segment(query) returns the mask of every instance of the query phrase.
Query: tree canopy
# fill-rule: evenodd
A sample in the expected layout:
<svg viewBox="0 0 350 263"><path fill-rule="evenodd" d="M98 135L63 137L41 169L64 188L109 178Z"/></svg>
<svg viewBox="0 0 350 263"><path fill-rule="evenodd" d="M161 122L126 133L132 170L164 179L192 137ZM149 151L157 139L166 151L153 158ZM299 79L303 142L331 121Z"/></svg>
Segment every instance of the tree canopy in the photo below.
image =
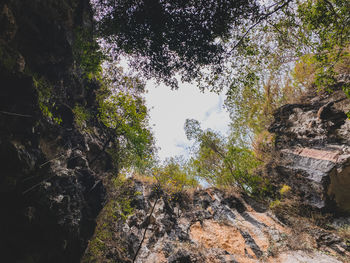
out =
<svg viewBox="0 0 350 263"><path fill-rule="evenodd" d="M309 53L317 53L316 57L320 65L318 74L320 82L329 81L332 70L332 61L339 58L340 53L349 42L349 15L350 5L348 0L274 0L270 1L248 0L190 0L186 1L180 0L144 0L140 1L124 0L93 0L97 19L97 32L112 48L114 54L124 54L131 58L133 68L141 72L148 78L153 77L175 88L177 87L177 74L181 76L183 81L201 80L204 86L214 90L220 90L224 87L242 85L251 85L255 83L262 68L273 67L287 63Z"/></svg>
<svg viewBox="0 0 350 263"><path fill-rule="evenodd" d="M194 155L189 162L189 166L194 170L197 177L203 179L211 185L219 186L222 185L232 185L237 186L251 194L256 194L260 191L259 188L263 186L262 180L254 174L254 170L261 164L255 157L253 152L246 147L237 146L236 142L227 137L221 135L221 134L210 129L204 130L201 129L199 121L192 119L187 119L184 126L185 132L188 139L195 139Z"/></svg>
<svg viewBox="0 0 350 263"><path fill-rule="evenodd" d="M125 55L131 59L133 69L142 73L145 78L154 78L176 88L178 75L185 81L197 80L200 88L218 92L226 91L225 105L231 116L231 133L227 138L211 130L202 130L198 121L188 119L185 129L187 137L196 141L198 146L191 164L186 164L190 169L183 169L184 165L176 162L162 168L162 175L173 173L177 180L190 170L199 176L215 184L233 184L253 192L256 185L260 185L253 172L273 143L273 139L266 130L272 119L272 111L284 104L294 102L301 98L306 89L330 89L349 75L350 21L350 2L346 0L278 0L265 1L255 0L190 0L186 1L180 0L93 0L96 12L97 32L104 42L103 48L109 48L113 55ZM125 86L128 91L118 89L107 99L102 100L100 113L105 125L113 129L121 139L115 145L124 149L134 145L134 151L127 160L142 160L152 152L150 145L152 137L147 128L147 112L142 98L143 86L132 77L110 80L113 85ZM349 82L343 81L341 85L345 92L350 96ZM123 76L115 72L111 72L111 76Z"/></svg>
<svg viewBox="0 0 350 263"><path fill-rule="evenodd" d="M98 31L103 39L115 44L115 52L122 52L134 56L135 67L139 69L148 77L154 77L165 82L173 87L177 86L175 74L180 73L184 81L189 81L198 76L201 66L212 65L215 71L220 70L224 54L224 41L228 39L232 28L242 24L244 20L255 20L259 10L256 0L146 0L137 1L129 0L95 0L95 6L99 16Z"/></svg>
<svg viewBox="0 0 350 263"><path fill-rule="evenodd" d="M97 93L97 97L99 105L99 112L98 116L100 120L110 131L109 138L106 143L106 147L110 142L113 146L107 150L112 157L114 166L118 172L122 169L127 169L132 168L135 170L141 170L146 168L152 161L155 149L153 136L149 124L149 116L148 110L145 104L145 100L143 96L145 91L144 87L144 83L140 81L137 77L129 76L119 67L114 64L104 66L104 72L102 76L101 87Z"/></svg>

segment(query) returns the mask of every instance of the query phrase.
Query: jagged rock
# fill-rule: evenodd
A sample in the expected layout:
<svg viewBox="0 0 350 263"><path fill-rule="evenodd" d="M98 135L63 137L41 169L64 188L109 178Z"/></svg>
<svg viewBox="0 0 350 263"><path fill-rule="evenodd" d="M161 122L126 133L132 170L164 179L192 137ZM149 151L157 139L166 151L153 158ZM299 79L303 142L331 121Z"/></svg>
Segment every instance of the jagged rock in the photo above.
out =
<svg viewBox="0 0 350 263"><path fill-rule="evenodd" d="M103 206L106 198L106 192L101 180L107 170L106 166L90 167L89 161L96 153L89 150L96 145L103 145L104 141L103 131L95 126L90 135L80 130L74 125L74 116L72 110L77 102L91 109L95 108L94 90L99 87L93 83L85 83L79 71L79 65L74 63L73 44L77 28L91 30L92 24L92 13L88 0L57 1L51 0L5 0L0 2L0 158L1 162L0 185L0 203L3 212L0 218L0 242L2 262L78 262L86 247L88 240L92 235L96 224L95 220ZM43 110L43 101L49 101L53 115L61 118L60 124L54 122L48 113Z"/></svg>
<svg viewBox="0 0 350 263"><path fill-rule="evenodd" d="M133 213L125 220L115 220L113 237L118 240L119 249L124 251L124 259L128 258L136 263L206 263L220 263L295 262L341 262L333 255L340 255L349 258L350 250L339 237L323 230L315 229L310 233L304 233L308 236L298 243L304 242L310 238L310 245L313 251L292 250L288 240L301 238L295 235L294 230L281 222L267 209L265 205L237 193L210 188L203 190L197 190L190 194L183 192L172 197L162 192L155 193L153 185L136 180L133 182L134 192L139 192L137 196L132 194L128 198L135 200L143 200L143 205L137 205L138 201L134 202ZM116 262L129 262L121 259L120 255L108 250ZM327 251L329 255L321 254L319 250ZM122 247L129 247L127 251ZM112 246L108 244L105 249Z"/></svg>
<svg viewBox="0 0 350 263"><path fill-rule="evenodd" d="M291 252L286 252L279 255L275 262L292 263L305 263L303 262L312 263L339 263L340 261L327 255L317 252L316 252L309 254L307 252L303 251L295 251Z"/></svg>
<svg viewBox="0 0 350 263"><path fill-rule="evenodd" d="M18 30L14 16L11 9L5 4L1 4L0 7L0 25L1 39L4 41L8 42L12 40L16 34L17 30Z"/></svg>
<svg viewBox="0 0 350 263"><path fill-rule="evenodd" d="M277 163L276 174L280 181L293 187L293 190L301 196L304 201L310 205L319 209L334 210L336 204L341 210L350 211L350 167L350 136L350 122L345 113L349 111L350 107L349 100L340 89L330 95L316 96L309 103L303 104L291 104L281 107L274 115L275 119L274 123L270 126L269 131L276 134L276 149L281 155L281 160Z"/></svg>

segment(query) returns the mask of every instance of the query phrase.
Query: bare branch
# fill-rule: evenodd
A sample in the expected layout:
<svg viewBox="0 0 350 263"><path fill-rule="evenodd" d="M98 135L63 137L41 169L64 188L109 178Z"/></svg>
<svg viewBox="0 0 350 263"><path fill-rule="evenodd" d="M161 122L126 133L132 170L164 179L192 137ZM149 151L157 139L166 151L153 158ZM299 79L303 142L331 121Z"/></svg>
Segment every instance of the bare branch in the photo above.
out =
<svg viewBox="0 0 350 263"><path fill-rule="evenodd" d="M0 111L0 113L1 113L8 115L15 116L24 117L31 118L34 116L28 115L15 113L4 111Z"/></svg>
<svg viewBox="0 0 350 263"><path fill-rule="evenodd" d="M287 0L286 2L278 7L272 11L260 17L258 21L249 28L245 33L234 46L230 51L231 52L239 46L249 33L250 31L263 21L265 20L272 15L286 6L293 0Z"/></svg>

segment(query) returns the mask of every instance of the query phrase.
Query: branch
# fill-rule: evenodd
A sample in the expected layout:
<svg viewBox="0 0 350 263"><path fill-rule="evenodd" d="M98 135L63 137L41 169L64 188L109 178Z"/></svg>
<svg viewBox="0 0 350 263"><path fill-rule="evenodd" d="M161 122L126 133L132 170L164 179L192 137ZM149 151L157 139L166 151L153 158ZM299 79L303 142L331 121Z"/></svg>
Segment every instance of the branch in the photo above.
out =
<svg viewBox="0 0 350 263"><path fill-rule="evenodd" d="M39 166L40 169L47 164L64 156L68 154L67 152L63 152L63 153L57 155L53 158L43 163ZM80 146L77 146L73 148L72 147L71 151L77 150L76 149Z"/></svg>
<svg viewBox="0 0 350 263"><path fill-rule="evenodd" d="M103 152L105 152L106 149L108 145L112 140L112 139L116 137L117 135L115 134L120 125L121 121L119 120L117 120L117 123L115 128L113 129L111 134L108 139L104 144L102 148L98 154L89 162L89 165L92 165L97 159L98 161L98 159Z"/></svg>
<svg viewBox="0 0 350 263"><path fill-rule="evenodd" d="M157 199L156 199L149 215L147 220L147 222L148 220L147 225L144 231L142 239L137 250L133 259L133 263L134 263L137 258L137 256L141 248L145 238L148 228L149 225L151 220L150 219L153 213L158 200L159 200L160 196L158 195L157 194Z"/></svg>
<svg viewBox="0 0 350 263"><path fill-rule="evenodd" d="M24 195L29 192L31 191L42 184L44 182L54 177L55 176L57 175L53 175L51 176L47 178L46 178L38 183L34 185L22 192L22 195Z"/></svg>
<svg viewBox="0 0 350 263"><path fill-rule="evenodd" d="M332 11L334 15L338 18L339 18L339 16L335 9L333 5L330 1L326 0L322 0L327 4L328 4Z"/></svg>
<svg viewBox="0 0 350 263"><path fill-rule="evenodd" d="M215 153L221 157L224 163L225 163L229 170L232 176L236 181L236 182L239 186L239 187L243 188L244 183L248 184L247 180L245 178L236 176L234 172L234 169L231 164L227 159L224 153L220 152L220 151L217 146L213 143L208 143L210 144L207 144L210 149L214 151L214 153ZM242 182L243 179L243 184Z"/></svg>
<svg viewBox="0 0 350 263"><path fill-rule="evenodd" d="M15 113L4 111L0 111L0 113L1 113L8 115L15 116L24 117L31 118L34 116L28 115Z"/></svg>
<svg viewBox="0 0 350 263"><path fill-rule="evenodd" d="M294 0L287 0L286 2L272 11L266 14L259 18L259 20L249 28L246 32L239 40L234 46L231 50L230 52L231 52L239 46L252 29L254 28L263 21L267 19L267 18L275 13L281 9L289 4L289 3Z"/></svg>

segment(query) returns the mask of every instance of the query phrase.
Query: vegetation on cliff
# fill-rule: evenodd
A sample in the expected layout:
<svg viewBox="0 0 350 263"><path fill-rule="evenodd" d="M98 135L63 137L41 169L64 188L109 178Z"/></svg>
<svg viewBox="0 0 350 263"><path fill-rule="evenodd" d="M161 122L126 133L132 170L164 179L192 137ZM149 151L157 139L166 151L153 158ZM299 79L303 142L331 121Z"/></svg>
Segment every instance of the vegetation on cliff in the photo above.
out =
<svg viewBox="0 0 350 263"><path fill-rule="evenodd" d="M128 1L93 1L96 12L98 34L106 41L106 45L111 48L113 56L120 54L129 55L133 58L132 66L147 78L154 77L176 88L177 82L173 77L179 73L185 81L197 80L200 88L219 92L226 91L227 98L225 105L231 116L231 133L226 139L213 131L202 131L194 137L198 144L194 159L186 165L192 165L192 170L197 170L199 178L204 178L215 184L237 184L244 190L255 192L251 189L267 189L265 178L256 172L260 162L266 161L273 150L273 136L268 133L267 129L272 120L272 113L281 106L287 103L297 102L307 91L313 89L330 91L339 84L347 95L350 84L341 80L348 72L349 62L349 1L331 1L319 0L294 1L286 0L267 5L254 1L189 2L143 1L136 3ZM207 65L212 70L203 70Z"/></svg>
<svg viewBox="0 0 350 263"><path fill-rule="evenodd" d="M211 130L201 130L198 122L189 119L185 125L186 135L196 141L193 158L186 162L176 162L176 174L185 173L194 180L204 180L213 185L235 185L251 194L263 195L270 191L269 181L262 167L271 159L274 153L274 138L267 130L273 119L273 112L284 104L298 102L308 93L314 90L330 92L340 86L348 96L350 83L345 79L349 72L349 2L344 0L291 1L285 0L267 5L257 1L172 2L164 1L94 1L97 35L103 39L105 47L110 48L106 56L116 57L120 54L131 57L133 69L138 70L146 78L154 77L176 88L177 84L174 76L179 73L185 81L197 80L200 88L220 92L226 91L225 106L231 117L231 132L227 138ZM151 168L153 151L151 134L147 128L147 112L142 99L143 85L131 77L125 76L110 64L104 68L108 74L95 78L101 81L104 88L100 94L99 117L104 125L114 131L109 140L114 145L109 151L117 165ZM94 51L88 60L80 54L79 59L96 73L100 67L89 63L101 57L99 51ZM186 176L175 176L179 185L188 184ZM163 167L155 167L152 174L159 173L171 167L167 164ZM95 46L84 46L88 54ZM113 87L109 92L107 86Z"/></svg>
<svg viewBox="0 0 350 263"><path fill-rule="evenodd" d="M6 251L5 258L11 254L19 262L54 262L79 259L95 226L95 220L105 201L105 187L108 191L106 205L98 220L98 225L85 257L87 262L102 261L109 256L110 249L124 247L122 236L114 236L113 227L130 219L134 209L142 198L131 181L123 178L123 174L145 173L154 186L156 199L153 209L161 196L172 221L175 209L166 206L181 200L183 190L196 188L201 184L238 189L248 195L272 200L271 208L288 222L284 207L309 216L316 215L305 207L296 205L291 185L271 179L265 168L275 157L275 137L267 131L275 111L286 103L302 102L305 95L342 90L350 98L349 74L350 60L350 4L348 0L303 0L261 1L255 0L223 1L161 1L157 0L129 1L93 0L95 21L92 16L91 3L85 0L64 1L61 7L54 1L8 1L0 3L0 75L4 82L1 97L1 129L0 152L5 165L1 181L2 204L9 212L0 219L6 241L1 243ZM194 140L192 159L171 158L162 164L157 163L154 139L149 124L149 113L144 100L145 79L155 78L177 89L177 75L184 81L197 81L199 88L226 93L225 107L231 113L231 133L226 137L210 129L203 130L198 121L189 119L184 125L188 138ZM332 143L342 136L328 132L337 125L344 125L345 113L326 104L316 115L333 115L324 126L323 133L334 136ZM121 55L130 58L132 67L140 76L124 72L113 59ZM243 207L231 197L224 205L235 203L237 209ZM143 238L152 217L148 217ZM344 237L349 239L348 230L344 228ZM115 253L123 256L127 252L120 250ZM209 192L207 197L211 203L213 198ZM11 233L19 225L24 228ZM143 241L137 249L135 259Z"/></svg>
<svg viewBox="0 0 350 263"><path fill-rule="evenodd" d="M275 137L267 131L274 118L273 113L282 106L289 103L298 103L317 91L330 93L341 88L349 97L349 19L350 7L348 1L342 0L291 1L286 0L262 6L259 1L194 1L187 2L175 1L93 1L96 11L98 36L102 38L112 57L122 55L131 57L131 66L147 78L153 77L173 87L177 87L176 74L180 74L184 81L198 81L199 88L219 92L226 92L225 108L229 111L232 120L230 134L226 137L210 129L202 130L198 121L189 119L185 124L185 131L188 138L194 140L192 159L171 158L162 165L154 161L153 139L147 125L147 110L142 99L143 85L139 79L124 75L121 70L110 64L95 79L100 82L102 88L98 94L98 118L111 132L107 141L112 146L106 151L111 155L118 174L124 168L132 168L134 173L141 168L148 178L163 194L174 198L185 189L197 187L199 183L228 188L235 187L249 195L270 201L270 206L281 219L296 227L290 220L300 215L315 217L311 224L326 228L327 217L301 204L299 199L294 197L292 187L284 182L274 180L266 165L271 165L279 158L275 151ZM86 254L86 260L98 261L103 258L136 253L136 257L143 241L137 249L128 247L129 251L118 251L109 255L113 243L118 249L127 245L111 234L114 226L127 218L123 211L133 213L128 198L112 197L101 215L98 228ZM113 191L120 193L131 187L120 183ZM86 116L79 108L75 108L82 117Z"/></svg>

